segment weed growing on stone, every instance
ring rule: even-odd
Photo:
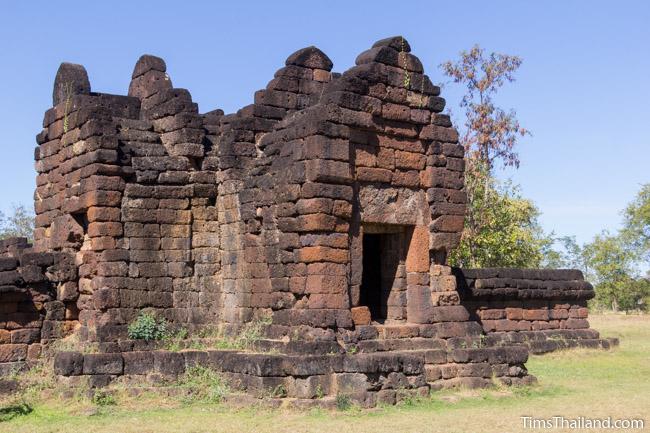
[[[64,108],[63,131],[65,133],[67,133],[69,128],[69,120],[68,116],[71,105],[72,95],[73,90],[72,87],[72,83],[66,82],[64,85],[65,103]]]
[[[286,397],[288,393],[286,387],[282,384],[280,384],[275,387],[272,391],[270,396],[273,398],[282,398]]]
[[[271,324],[271,317],[263,317],[245,324],[240,333],[236,336],[235,340],[240,349],[251,349],[263,336],[263,331],[267,325]]]
[[[138,339],[150,341],[151,340],[162,340],[169,336],[167,322],[163,319],[158,319],[151,313],[142,311],[138,316],[128,327],[128,336],[132,339]]]
[[[93,404],[100,407],[113,406],[117,404],[117,400],[113,394],[107,391],[103,390],[98,390],[93,393],[91,400]]]
[[[97,344],[92,342],[81,342],[77,334],[71,334],[65,337],[55,340],[49,343],[47,347],[47,352],[52,353],[67,351],[74,351],[86,354],[99,352]]]
[[[349,354],[356,354],[358,351],[358,347],[354,345],[353,345],[346,347],[346,352]]]
[[[352,402],[350,396],[346,394],[338,393],[335,398],[335,402],[337,410],[342,411],[346,411],[350,409],[352,405]]]
[[[194,366],[188,368],[184,374],[179,378],[177,386],[187,391],[183,398],[183,402],[190,403],[200,402],[205,403],[219,403],[225,398],[229,391],[229,389],[219,374],[213,370],[202,366]]]
[[[166,339],[167,343],[165,349],[172,351],[178,351],[184,348],[183,341],[188,338],[188,332],[186,328],[181,328],[173,333],[168,333]]]

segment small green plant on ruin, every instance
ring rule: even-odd
[[[397,389],[397,398],[400,405],[405,406],[413,406],[420,402],[421,398],[415,394],[414,394],[413,390],[406,389],[406,388],[401,387]]]
[[[487,342],[486,344],[487,337],[485,334],[481,334],[478,340],[474,340],[472,343],[472,348],[481,348],[486,347]]]
[[[403,38],[401,40],[401,51],[400,49],[399,55],[403,63],[403,69],[404,73],[403,82],[403,86],[408,90],[410,87],[411,81],[411,77],[409,72],[406,67],[406,61],[405,42]]]
[[[297,329],[294,329],[291,334],[290,337],[290,341],[298,341],[302,340],[302,336],[301,332]]]
[[[188,349],[199,350],[204,350],[208,348],[208,347],[204,342],[197,340],[191,340],[188,345],[187,347]]]
[[[68,116],[71,104],[72,96],[72,83],[67,82],[63,84],[64,90],[65,105],[64,106],[63,128],[63,132],[67,134],[69,127],[69,120]]]
[[[346,348],[346,352],[349,354],[356,354],[358,351],[358,347],[355,345],[351,345]]]
[[[350,409],[352,405],[352,401],[350,396],[346,394],[341,393],[337,393],[335,399],[335,403],[337,410],[342,411],[346,411]]]
[[[274,388],[273,389],[270,396],[273,398],[283,398],[287,396],[288,392],[286,388],[283,384],[279,384]]]
[[[247,323],[234,335],[229,336],[225,336],[220,332],[216,333],[217,340],[214,344],[215,348],[220,349],[229,349],[250,350],[254,349],[257,342],[263,338],[264,329],[271,323],[271,318],[266,316],[258,318]]]
[[[271,319],[267,317],[261,317],[247,323],[234,335],[224,335],[223,331],[218,328],[209,328],[203,329],[192,335],[185,327],[172,331],[168,322],[163,319],[158,319],[151,313],[142,311],[138,316],[128,327],[128,335],[130,339],[150,340],[164,340],[164,348],[171,351],[178,351],[186,349],[204,350],[208,348],[225,349],[250,350],[254,349],[256,344],[263,336],[265,327],[271,323]]]
[[[138,316],[128,327],[128,335],[130,339],[137,339],[149,341],[154,340],[163,340],[169,336],[168,325],[164,319],[158,319],[151,313],[141,311]]]
[[[177,332],[171,333],[168,332],[166,337],[167,343],[165,349],[172,351],[179,351],[184,348],[185,348],[184,344],[184,340],[188,338],[188,332],[186,328],[181,328],[176,331]]]
[[[490,380],[492,384],[493,389],[500,392],[509,392],[509,387],[493,372],[491,377]]]
[[[187,391],[183,398],[184,402],[189,403],[197,402],[208,403],[217,403],[222,402],[229,392],[229,388],[225,383],[220,375],[212,369],[200,366],[188,367],[183,375],[179,378],[177,386]]]
[[[12,366],[9,371],[6,377],[8,381],[9,380],[17,380],[21,372],[21,367],[16,366]]]
[[[245,324],[242,330],[236,338],[238,345],[243,349],[252,349],[255,345],[263,336],[264,329],[271,324],[271,317],[261,317]]]
[[[117,400],[113,394],[107,391],[103,390],[96,390],[92,396],[91,400],[93,404],[100,407],[113,406],[117,404]]]
[[[321,399],[324,398],[325,393],[324,392],[322,385],[319,384],[316,388],[316,397],[317,399]]]
[[[211,339],[218,338],[222,335],[221,334],[219,327],[215,326],[207,326],[200,329],[196,332],[196,336],[201,339]]]

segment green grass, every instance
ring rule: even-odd
[[[1,432],[189,432],[399,432],[508,432],[531,431],[522,429],[521,416],[550,417],[555,415],[592,417],[645,418],[649,424],[650,392],[650,316],[599,315],[591,318],[591,324],[605,336],[621,337],[621,347],[610,351],[575,349],[531,358],[527,365],[531,373],[538,377],[539,385],[519,388],[499,388],[481,391],[461,390],[434,393],[431,398],[413,398],[398,406],[364,410],[353,407],[343,412],[320,410],[303,411],[275,410],[257,408],[235,409],[223,404],[205,402],[201,397],[190,402],[148,395],[131,398],[118,397],[115,405],[105,405],[98,410],[92,402],[80,399],[71,402],[53,398],[24,402],[16,402],[1,409],[0,428]],[[186,383],[191,387],[194,382],[220,387],[219,379],[198,370]]]

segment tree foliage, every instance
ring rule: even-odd
[[[477,45],[470,50],[461,52],[459,60],[446,62],[441,65],[444,73],[456,83],[465,86],[465,94],[460,103],[465,115],[464,128],[460,140],[465,149],[466,162],[465,183],[468,205],[464,228],[459,247],[450,254],[450,264],[463,267],[532,267],[577,268],[583,270],[588,280],[595,284],[596,293],[595,304],[601,307],[626,310],[647,308],[650,297],[650,280],[641,277],[637,266],[639,259],[650,263],[650,184],[644,185],[635,199],[624,211],[624,228],[616,236],[604,232],[585,245],[579,245],[574,237],[555,238],[553,234],[544,234],[538,221],[540,212],[532,202],[522,197],[518,188],[510,183],[500,183],[495,179],[494,170],[496,165],[519,167],[519,158],[516,147],[520,138],[531,133],[519,124],[514,110],[505,111],[495,105],[494,98],[500,88],[515,79],[514,75],[522,61],[519,57],[496,53],[487,54]]]
[[[641,189],[633,201],[628,205],[624,211],[624,227],[621,233],[624,242],[627,242],[640,259],[650,263],[650,183],[642,185]]]
[[[443,72],[455,82],[465,86],[466,92],[461,101],[460,106],[465,109],[465,129],[461,139],[468,157],[482,162],[490,173],[496,162],[500,161],[506,166],[519,166],[519,158],[515,148],[520,137],[531,133],[520,125],[514,110],[506,111],[494,104],[494,96],[505,83],[515,81],[514,74],[523,61],[520,57],[497,53],[492,53],[486,56],[483,49],[476,44],[471,50],[460,52],[460,58],[457,62],[447,61],[441,65]]]
[[[605,231],[597,236],[583,247],[582,252],[587,278],[595,284],[596,297],[594,301],[599,307],[626,311],[638,309],[647,310],[647,299],[650,295],[650,281],[639,276],[635,264],[635,253],[629,246],[621,235],[612,235]]]
[[[0,210],[0,239],[4,239],[12,237],[25,237],[31,241],[33,237],[34,225],[34,216],[33,212],[22,205],[14,205],[11,214],[7,216],[2,212]]]
[[[587,279],[595,285],[596,297],[593,302],[597,307],[615,310],[648,310],[650,301],[650,280],[642,275],[639,266],[643,261],[648,261],[648,242],[650,231],[650,185],[644,185],[633,201],[624,210],[624,224],[620,232],[613,234],[605,231],[594,237],[592,241],[579,246],[574,238],[555,239],[561,248],[553,248],[548,251],[544,261],[548,267],[558,267],[577,268],[583,270]]]
[[[545,268],[553,268],[557,269],[561,268],[570,269],[585,269],[585,263],[582,251],[582,246],[578,244],[575,236],[556,237],[551,234],[549,243],[545,248],[541,266]]]
[[[544,256],[544,250],[548,248],[551,242],[550,238],[545,235],[538,221],[539,211],[532,201],[521,197],[519,188],[508,182],[500,183],[480,170],[469,170],[466,174],[466,189],[468,193],[468,209],[460,245],[450,254],[450,263],[462,267],[539,267]],[[486,188],[486,178],[488,183]]]
[[[477,45],[470,50],[461,52],[459,60],[446,62],[441,65],[443,72],[455,82],[465,87],[465,94],[460,103],[465,115],[464,128],[460,141],[464,147],[466,160],[465,187],[468,199],[468,207],[460,245],[450,256],[450,264],[465,267],[535,267],[540,265],[544,251],[551,242],[544,234],[538,222],[539,210],[531,201],[522,197],[518,187],[497,181],[493,172],[497,162],[501,162],[503,166],[520,166],[516,147],[519,138],[530,133],[521,127],[513,109],[507,112],[495,105],[494,96],[503,85],[514,80],[514,74],[523,61],[519,57],[496,53],[487,54]]]

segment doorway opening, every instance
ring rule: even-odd
[[[381,250],[382,238],[382,234],[363,234],[362,250],[363,264],[362,281],[360,292],[360,304],[368,307],[370,311],[372,320],[381,321],[385,320],[387,315],[387,297],[383,298],[382,281]]]
[[[362,274],[359,298],[360,305],[367,306],[371,315],[371,320],[382,323],[387,320],[392,321],[405,319],[405,299],[406,280],[405,267],[406,249],[409,231],[407,226],[370,224],[364,224],[362,238]]]

